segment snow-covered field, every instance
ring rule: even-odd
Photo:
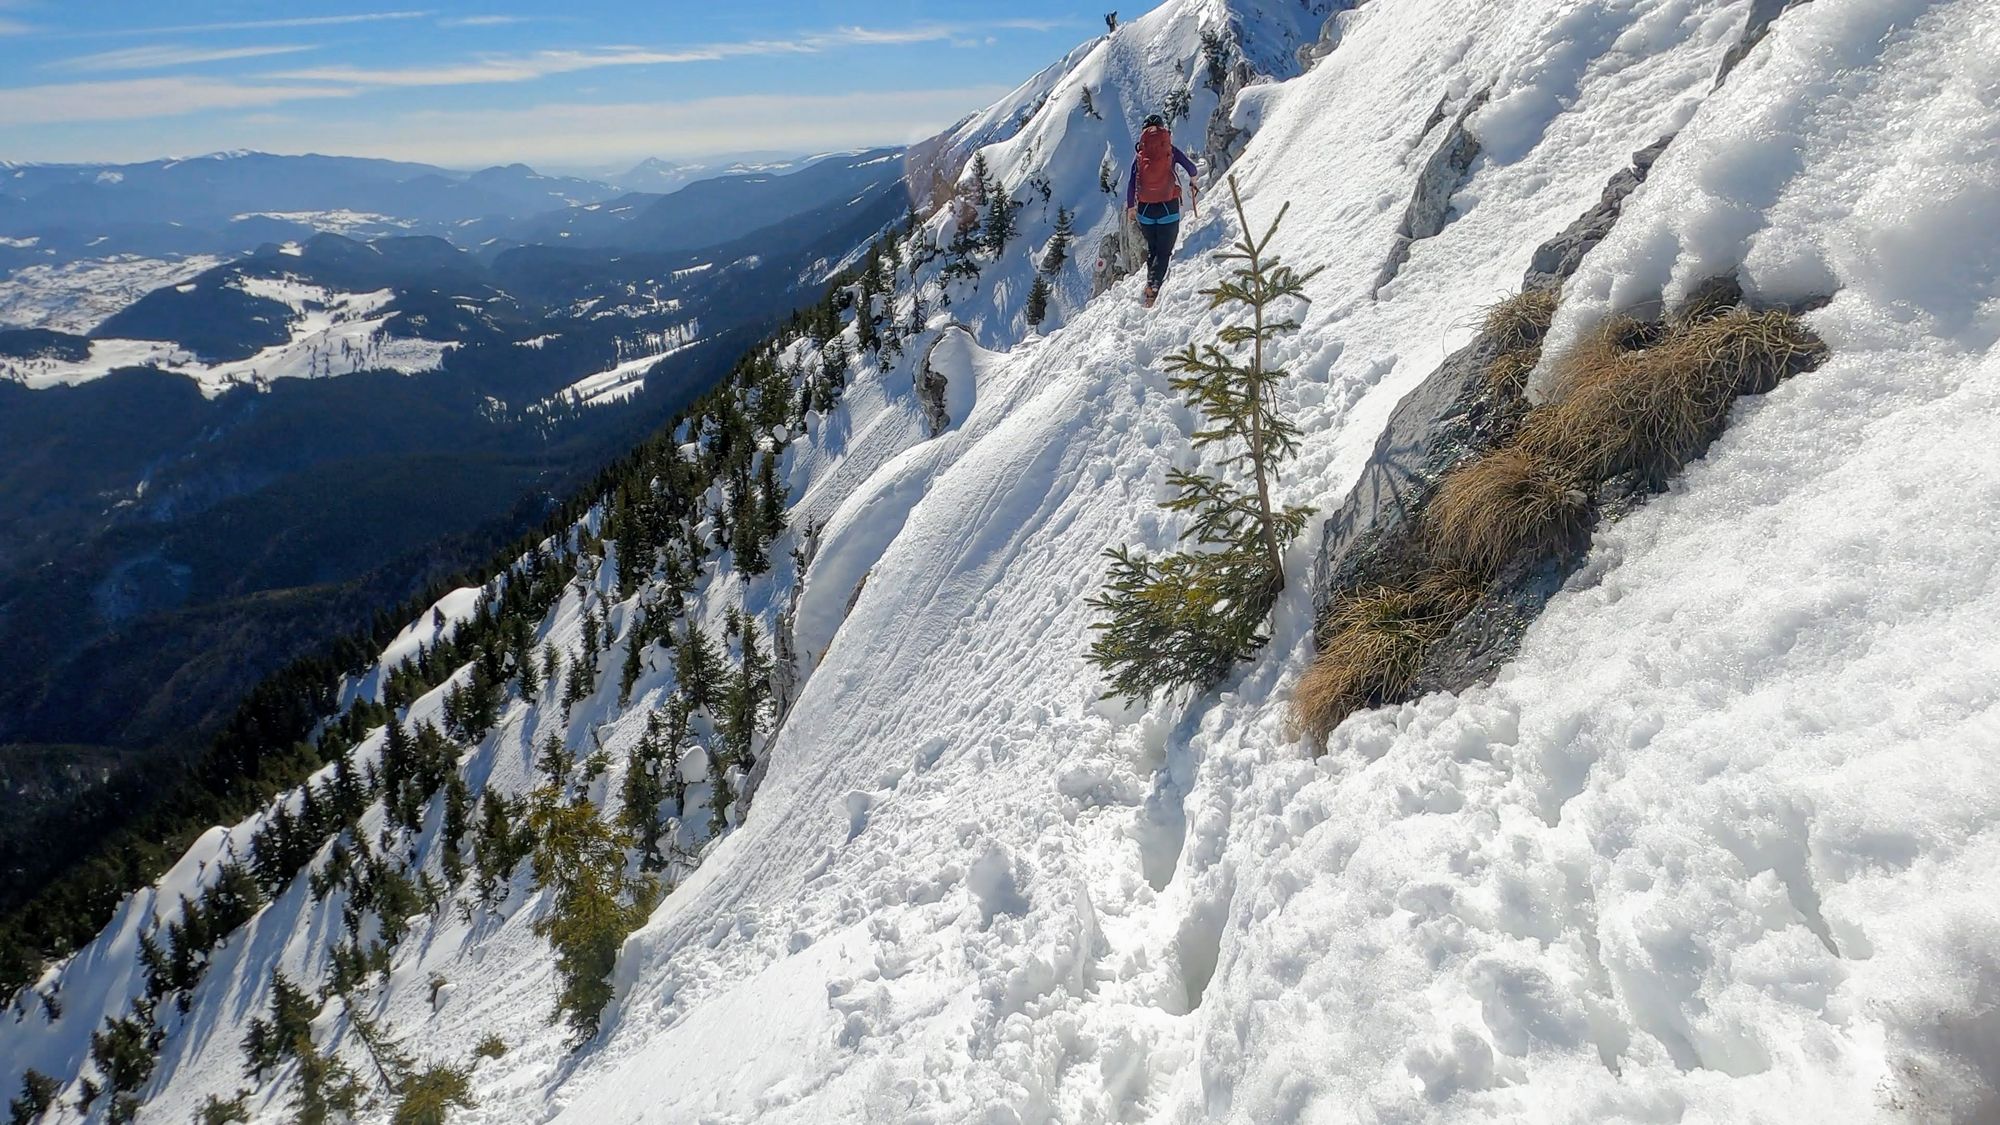
[[[1024,333],[1018,303],[1048,221],[1030,209],[1021,248],[953,300],[895,370],[858,365],[841,406],[789,449],[793,529],[822,526],[795,618],[804,681],[746,821],[705,856],[624,947],[604,1032],[575,1054],[547,1019],[556,981],[524,887],[494,916],[423,918],[372,1002],[424,1058],[457,1061],[488,1031],[511,1049],[476,1071],[473,1122],[1729,1122],[1982,1121],[2000,1108],[2000,619],[2000,354],[2000,13],[1984,0],[1817,0],[1789,11],[1719,89],[1713,83],[1752,0],[1376,0],[1341,18],[1337,48],[1307,73],[1238,104],[1262,123],[1236,168],[1256,224],[1292,205],[1275,245],[1293,265],[1325,268],[1278,360],[1294,373],[1282,405],[1305,434],[1276,499],[1331,510],[1368,456],[1387,414],[1519,279],[1534,249],[1588,207],[1636,149],[1678,135],[1569,289],[1557,334],[1730,270],[1759,298],[1831,297],[1806,320],[1833,348],[1823,368],[1736,407],[1730,430],[1660,498],[1598,532],[1588,561],[1493,685],[1353,716],[1318,755],[1287,725],[1289,691],[1311,654],[1310,532],[1293,546],[1271,645],[1216,694],[1137,707],[1106,700],[1083,657],[1106,545],[1170,546],[1181,524],[1157,506],[1197,424],[1157,367],[1162,356],[1221,327],[1202,296],[1232,222],[1206,206],[1154,311],[1140,310],[1133,278],[1086,304],[1087,276],[1058,286],[1061,328]],[[1104,108],[1158,96],[1220,0],[1180,0],[1133,21],[1024,95],[1055,109],[988,151],[995,170],[1044,175],[1090,233],[1110,229],[1095,182],[1108,128],[1073,110],[1082,84]],[[269,966],[317,983],[338,912],[294,887],[224,950],[169,1035],[144,1114],[175,1122],[240,1084],[242,1025],[263,1006]],[[27,1066],[73,1075],[89,1027],[127,1002],[137,921],[228,844],[220,831],[63,972],[64,1018],[0,1023],[0,1085]],[[1492,84],[1468,125],[1484,144],[1442,227],[1375,293],[1442,96],[1452,111]],[[534,742],[560,722],[548,701],[513,704],[461,767],[473,787],[525,785]],[[673,680],[654,669],[621,711],[607,691],[579,706],[567,734],[623,759]],[[746,584],[728,568],[708,573],[695,610],[712,624],[734,603],[771,622],[793,592],[785,566]],[[929,439],[910,374],[933,340],[950,426]],[[537,637],[572,648],[604,582],[566,595]],[[267,1090],[258,1121],[284,1119]]]
[[[86,259],[58,265],[26,266],[0,281],[0,328],[40,328],[85,335],[100,322],[156,289],[184,282],[220,264],[223,259],[206,256],[156,259],[125,256],[102,259]]]
[[[286,378],[326,377],[366,370],[391,370],[410,375],[436,369],[456,343],[390,336],[382,330],[390,316],[378,315],[395,297],[388,289],[367,293],[336,293],[294,279],[236,278],[243,291],[288,305],[294,314],[289,341],[264,348],[248,358],[209,364],[172,342],[117,339],[91,340],[89,357],[82,360],[0,358],[0,377],[11,378],[35,389],[86,382],[126,367],[150,366],[192,378],[211,398],[235,386]]]
[[[529,407],[529,411],[544,410],[558,403],[592,407],[614,404],[629,398],[643,388],[648,373],[663,360],[699,343],[699,321],[691,321],[664,332],[650,333],[638,346],[625,349],[642,353],[629,359],[622,360],[606,370],[595,372],[570,384],[554,395]],[[524,342],[529,346],[539,347],[545,338]]]
[[[341,209],[286,212],[273,211],[251,212],[235,215],[232,221],[241,222],[256,219],[268,219],[308,226],[317,232],[331,233],[352,238],[365,238],[398,235],[417,225],[414,221],[376,213]]]

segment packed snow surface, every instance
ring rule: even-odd
[[[473,1122],[1802,1122],[1991,1120],[2000,1106],[2000,551],[2000,363],[1993,326],[2000,13],[1984,0],[1817,0],[1789,11],[1719,89],[1713,81],[1752,0],[1377,0],[1341,17],[1331,55],[1253,100],[1261,127],[1236,167],[1254,225],[1292,206],[1274,246],[1295,266],[1325,267],[1275,359],[1293,373],[1281,404],[1305,435],[1275,499],[1331,510],[1368,456],[1385,418],[1641,146],[1678,136],[1570,288],[1558,334],[1733,270],[1759,295],[1826,299],[1805,319],[1833,348],[1824,367],[1736,407],[1729,431],[1661,497],[1597,533],[1588,560],[1493,685],[1354,715],[1317,755],[1287,723],[1290,689],[1311,656],[1310,532],[1292,547],[1271,645],[1214,694],[1137,706],[1103,701],[1085,650],[1107,545],[1170,548],[1182,523],[1157,507],[1198,423],[1161,374],[1160,358],[1225,323],[1202,296],[1236,227],[1212,203],[1190,227],[1157,309],[1140,310],[1133,278],[1089,304],[1061,285],[1062,327],[1033,335],[1014,318],[1032,266],[1022,248],[963,288],[893,370],[858,364],[839,410],[811,418],[782,465],[795,505],[773,558],[817,528],[794,619],[804,688],[774,741],[750,815],[681,880],[623,951],[604,1031],[573,1054],[548,1018],[556,981],[524,880],[497,913],[421,918],[370,1003],[423,1058],[457,1062],[488,1031],[510,1050],[475,1070]],[[221,953],[169,1038],[144,1112],[174,1122],[239,1084],[243,1023],[263,1007],[270,966],[316,984],[339,911],[294,886]],[[64,1018],[0,1023],[0,1084],[27,1066],[73,1075],[90,1028],[129,997],[137,916],[185,888],[241,827],[217,832],[62,970]],[[551,700],[515,701],[462,766],[472,786],[522,787],[538,739],[557,729],[622,761],[673,680],[655,659],[622,710],[602,691],[563,723]],[[1491,141],[1453,194],[1448,221],[1374,294],[1440,103],[1451,113],[1491,85],[1468,125]],[[1106,59],[1166,60],[1221,4],[1165,4],[1064,65],[1107,85]],[[712,625],[729,604],[769,621],[794,593],[788,567],[749,581],[725,567],[707,571],[693,611]],[[1025,171],[1093,127],[1074,111],[995,143],[991,164]],[[535,639],[573,648],[585,607],[616,596],[603,576],[568,593]],[[1101,137],[1050,177],[1055,197],[1081,205],[1095,191]],[[931,437],[911,373],[925,359],[946,382],[944,432]],[[265,1088],[256,1120],[283,1120],[282,1098]],[[411,721],[437,715],[442,688],[412,707]]]

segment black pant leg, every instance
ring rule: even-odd
[[[1177,240],[1179,222],[1177,218],[1174,222],[1145,225],[1144,229],[1148,250],[1148,285],[1156,290],[1163,284]]]

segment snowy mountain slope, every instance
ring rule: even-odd
[[[220,258],[204,256],[181,258],[143,258],[135,256],[119,256],[103,259],[87,259],[59,265],[32,265],[21,268],[0,282],[0,323],[11,328],[40,328],[80,335],[85,334],[98,323],[153,290],[185,282],[222,263]]]
[[[1145,364],[1200,326],[1185,274],[1150,321],[1119,300],[1098,302],[1058,335],[980,362],[972,431],[1001,387],[1006,419],[938,476],[902,524],[785,727],[755,813],[628,947],[618,1028],[575,1078],[566,1120],[1211,1119],[1971,1119],[1993,1084],[1982,965],[1993,920],[1981,901],[1994,771],[1977,759],[1994,723],[1984,632],[2000,608],[1978,530],[1933,571],[1885,544],[1954,523],[1941,471],[1987,508],[1996,480],[1957,454],[1990,441],[1993,362],[1976,349],[1948,362],[1889,345],[1928,368],[1925,392],[1884,393],[1879,359],[1854,352],[1761,403],[1671,498],[1606,532],[1586,585],[1543,622],[1502,684],[1356,720],[1318,764],[1304,759],[1282,720],[1288,671],[1303,664],[1306,590],[1290,595],[1271,656],[1213,704],[1129,716],[1097,703],[1081,661],[1097,545],[1169,542],[1148,507],[1189,423]],[[1313,437],[1284,499],[1325,503],[1365,451],[1385,410],[1637,147],[1687,124],[1687,140],[1787,96],[1791,67],[1819,75],[1880,43],[1951,72],[1996,25],[1972,4],[1901,22],[1824,2],[1796,12],[1710,102],[1707,89],[1746,7],[1555,5],[1507,12],[1444,3],[1364,9],[1331,60],[1280,94],[1241,164],[1257,217],[1296,201],[1283,244],[1297,261],[1334,263],[1290,360],[1303,375],[1294,414]],[[1378,305],[1362,296],[1408,175],[1401,154],[1441,88],[1493,79],[1487,159],[1454,202],[1460,213]],[[1633,202],[1641,233],[1671,213],[1689,175],[1669,162]],[[1814,325],[1877,319],[1895,305],[1845,287]],[[1886,746],[1873,708],[1841,704],[1866,684],[1890,687],[1903,732]],[[1883,430],[1859,465],[1791,435]],[[1929,643],[1965,670],[1938,684],[1900,653]],[[1462,48],[1427,74],[1421,52],[1437,27],[1463,28]],[[1945,754],[1950,796],[1901,764]],[[1800,193],[1838,167],[1829,161],[1784,177]],[[1766,244],[1811,228],[1773,213]],[[1923,234],[1878,213],[1876,239]],[[1960,115],[1939,149],[1993,118]],[[1859,262],[1835,282],[1880,284]],[[1877,496],[1861,519],[1840,497]],[[1977,262],[1989,234],[1954,255]]]
[[[397,295],[388,289],[365,293],[333,293],[320,286],[292,279],[244,278],[240,289],[252,297],[275,301],[291,311],[287,340],[268,346],[243,359],[209,363],[172,341],[101,338],[89,340],[87,357],[72,361],[54,359],[0,360],[0,378],[11,378],[33,389],[85,382],[124,367],[150,367],[191,378],[210,398],[239,385],[281,378],[324,377],[367,370],[419,373],[436,369],[457,342],[395,336],[385,331],[391,315],[384,311]]]
[[[1996,17],[1985,4],[1817,0],[1789,11],[1719,89],[1713,80],[1756,4],[1733,2],[1378,0],[1345,17],[1331,55],[1253,99],[1260,126],[1236,165],[1254,223],[1293,204],[1276,246],[1294,265],[1327,267],[1279,360],[1296,373],[1283,404],[1306,436],[1278,499],[1332,508],[1369,453],[1385,417],[1640,147],[1676,137],[1570,287],[1558,332],[1737,268],[1753,293],[1832,298],[1807,320],[1834,348],[1823,368],[1738,407],[1731,430],[1658,501],[1599,531],[1589,561],[1495,684],[1354,716],[1316,759],[1286,719],[1291,685],[1311,655],[1310,533],[1293,546],[1271,646],[1217,694],[1141,708],[1103,701],[1083,656],[1107,544],[1169,547],[1179,522],[1155,507],[1196,423],[1157,370],[1160,357],[1220,325],[1200,295],[1231,221],[1207,209],[1154,311],[1137,309],[1131,280],[1086,304],[1067,275],[1067,323],[1046,335],[1022,333],[999,294],[1026,288],[1026,255],[1002,256],[886,361],[856,360],[838,409],[810,416],[785,455],[793,544],[809,552],[792,623],[803,687],[768,748],[747,817],[700,858],[622,950],[603,1032],[574,1055],[546,1019],[555,987],[524,877],[498,912],[424,915],[366,1002],[429,1058],[458,1060],[488,1031],[510,1050],[475,1070],[472,1121],[1978,1121],[1993,1112],[1996,807],[1994,632],[2000,620],[1990,514],[1998,504],[1994,228],[1959,222],[1992,180]],[[268,965],[317,984],[339,910],[293,887],[226,947],[170,1030],[140,1119],[183,1120],[238,1086],[244,1023],[266,1003]],[[602,804],[674,677],[656,660],[622,709],[605,689],[564,721],[549,695],[513,702],[460,766],[470,785],[518,792],[544,732],[611,752],[592,794]],[[64,1016],[0,1026],[0,1083],[27,1066],[74,1075],[86,1033],[130,996],[132,928],[151,892],[61,972]],[[1450,190],[1446,221],[1375,289],[1441,122],[1486,92],[1464,121],[1483,149]],[[717,561],[705,570],[691,612],[712,628],[733,604],[771,625],[794,594],[786,567],[752,579]],[[621,634],[651,590],[623,602],[602,574],[572,584],[535,636],[573,650],[592,606]],[[1120,32],[1135,53],[1202,6],[1171,4]],[[1889,186],[1904,167],[1936,187],[1936,206],[1899,205]],[[1023,134],[988,150],[989,166],[1036,174]],[[335,1003],[322,1018],[322,1039],[366,1065]],[[943,378],[944,430],[933,438],[918,374]],[[427,871],[438,865],[435,812],[409,848]],[[286,1119],[267,1087],[252,1099],[257,1121]],[[442,687],[410,707],[409,722],[439,714]],[[901,283],[890,316],[914,312]]]

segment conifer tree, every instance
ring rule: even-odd
[[[946,278],[978,276],[980,267],[976,256],[988,243],[983,231],[978,208],[962,202],[954,203],[959,219],[951,241],[947,248],[948,258],[943,274]]]
[[[722,662],[716,651],[714,643],[700,626],[691,619],[686,624],[682,640],[674,652],[677,682],[692,709],[712,709],[717,701],[717,680],[721,672]]]
[[[310,1024],[318,1009],[304,992],[279,970],[273,970],[269,1019],[254,1016],[249,1025],[243,1045],[246,1058],[246,1075],[254,1081],[261,1081],[264,1071],[275,1069],[285,1061],[312,1049]]]
[[[664,730],[660,712],[648,713],[645,732],[632,753],[622,788],[619,821],[621,827],[632,836],[639,851],[643,870],[657,870],[665,864],[657,849],[663,826],[660,815],[660,804],[665,799],[664,768],[665,757]]]
[[[762,706],[770,693],[770,662],[762,651],[754,619],[740,615],[740,663],[725,691],[723,723],[724,747],[732,763],[747,772],[752,763]]]
[[[574,757],[558,734],[551,732],[545,739],[536,759],[536,768],[542,774],[545,784],[559,788],[565,784],[574,764]]]
[[[10,1125],[29,1125],[40,1118],[51,1108],[60,1089],[60,1085],[55,1079],[29,1067],[23,1074],[21,1093],[9,1102]]]
[[[597,816],[595,807],[585,799],[565,801],[555,787],[543,787],[533,799],[529,821],[534,848],[531,859],[536,888],[553,891],[554,909],[534,923],[535,932],[549,941],[556,954],[556,967],[562,982],[556,1006],[580,1040],[595,1035],[601,1014],[611,995],[610,978],[622,940],[650,913],[655,890],[651,884],[629,880],[625,873],[627,838],[614,832]]]
[[[760,574],[769,569],[764,513],[747,471],[732,477],[730,488],[731,523],[731,551],[737,568],[750,576]]]
[[[156,1063],[153,1045],[149,1041],[148,1026],[135,1017],[108,1018],[102,1030],[92,1032],[90,1040],[90,1056],[114,1093],[124,1093],[137,1090],[151,1075]]]
[[[575,703],[589,697],[593,690],[593,684],[589,664],[582,660],[575,660],[569,666],[566,674],[561,706],[566,720]]]
[[[1003,252],[1006,244],[1016,231],[1015,205],[1008,190],[1002,185],[995,183],[989,195],[988,211],[985,223],[985,249],[996,257]]]
[[[758,492],[761,506],[760,515],[766,541],[776,538],[786,527],[785,506],[789,491],[778,479],[776,469],[776,455],[766,452],[760,456],[758,471]]]
[[[525,619],[516,619],[511,653],[514,665],[518,691],[522,699],[532,701],[539,693],[542,681],[540,667],[535,658],[532,635]]]
[[[240,1087],[233,1097],[226,1101],[213,1094],[208,1095],[200,1108],[200,1125],[231,1125],[235,1123],[247,1123],[251,1120],[248,1100],[252,1092]]]
[[[1273,307],[1289,299],[1304,300],[1303,286],[1318,270],[1300,276],[1268,251],[1286,209],[1282,209],[1260,238],[1252,234],[1233,176],[1230,191],[1243,235],[1222,257],[1241,263],[1228,279],[1205,291],[1213,308],[1235,306],[1248,311],[1251,322],[1223,328],[1219,342],[1234,349],[1248,344],[1248,355],[1233,355],[1214,345],[1191,346],[1168,360],[1172,385],[1207,422],[1193,437],[1196,449],[1223,449],[1222,468],[1248,471],[1254,490],[1247,490],[1224,476],[1177,469],[1168,478],[1179,494],[1161,506],[1194,517],[1182,537],[1197,548],[1147,560],[1123,545],[1106,551],[1112,563],[1106,589],[1088,603],[1108,616],[1093,627],[1100,633],[1089,655],[1110,677],[1107,694],[1147,699],[1156,691],[1189,685],[1207,689],[1265,642],[1261,628],[1283,584],[1282,546],[1302,530],[1311,510],[1301,507],[1273,508],[1270,483],[1277,467],[1296,452],[1298,430],[1275,408],[1275,389],[1288,373],[1267,365],[1267,348],[1274,339],[1299,327]]]
[[[455,883],[463,878],[465,869],[462,851],[462,840],[470,824],[471,793],[462,776],[455,769],[447,779],[445,790],[445,807],[443,825],[443,868],[448,879]]]
[[[862,349],[871,352],[879,352],[880,340],[874,308],[876,291],[864,278],[856,306],[855,324],[857,345]]]
[[[1025,317],[1028,324],[1038,328],[1045,320],[1051,291],[1045,277],[1038,273],[1034,278],[1026,299]]]
[[[1067,208],[1059,208],[1056,224],[1040,265],[1042,272],[1053,274],[1059,272],[1066,263],[1070,244],[1073,238],[1073,216]]]
[[[532,843],[527,836],[525,824],[517,827],[515,806],[508,798],[489,790],[480,801],[480,820],[474,836],[474,860],[477,877],[477,890],[482,901],[489,903],[497,901],[501,884],[512,876],[514,870],[527,855]]]
[[[975,154],[971,167],[971,175],[974,192],[973,203],[979,206],[986,206],[991,198],[996,193],[988,164],[982,152]]]
[[[710,752],[708,758],[710,789],[709,809],[710,819],[709,831],[711,838],[719,838],[727,828],[727,811],[736,798],[727,777],[725,764],[721,755]]]
[[[1108,154],[1102,161],[1100,167],[1100,178],[1099,182],[1100,190],[1106,194],[1116,195],[1119,181],[1118,170]]]
[[[635,621],[629,629],[620,682],[619,705],[622,709],[629,704],[633,688],[645,670],[643,651],[646,635],[640,623]]]
[[[545,643],[542,653],[542,681],[552,687],[561,682],[562,660],[561,654],[552,641]]]
[[[395,1090],[398,1100],[390,1119],[392,1125],[445,1125],[453,1108],[475,1108],[477,1104],[471,1093],[469,1067],[434,1064],[422,1070],[406,1074],[399,1082]]]

